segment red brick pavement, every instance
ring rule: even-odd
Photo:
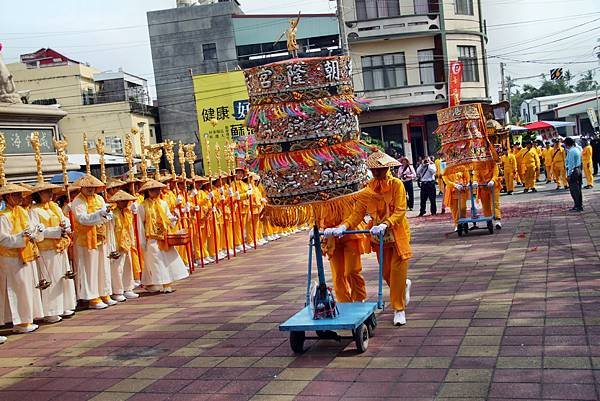
[[[568,193],[548,190],[535,194],[502,196],[505,211],[504,228],[492,236],[480,231],[461,239],[452,233],[448,215],[411,219],[415,255],[409,273],[413,283],[413,297],[407,312],[408,325],[399,329],[392,326],[390,310],[379,315],[379,325],[366,353],[357,355],[353,342],[312,341],[305,355],[292,354],[285,334],[278,331],[276,326],[298,310],[304,302],[307,234],[303,232],[229,261],[210,266],[176,286],[177,291],[169,295],[148,295],[102,311],[81,311],[73,318],[54,325],[46,325],[31,335],[9,335],[9,341],[0,347],[0,401],[47,400],[345,400],[596,400],[600,398],[600,198],[597,190],[585,191],[584,214],[571,214],[565,210],[571,205]],[[363,258],[371,298],[376,294],[376,264],[373,255]]]

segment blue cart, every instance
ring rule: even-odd
[[[495,217],[494,215],[490,216],[481,216],[477,215],[477,210],[475,204],[475,197],[473,184],[471,179],[469,186],[469,191],[471,202],[471,206],[470,217],[461,217],[459,213],[459,216],[457,230],[458,236],[467,235],[470,230],[480,229],[477,225],[478,222],[485,222],[488,230],[489,234],[493,234],[494,230],[494,226],[493,221]],[[461,195],[461,191],[458,191],[458,208],[460,214]],[[471,227],[469,227],[469,223],[475,224]],[[493,199],[493,193],[492,195],[492,201]],[[491,210],[494,210],[493,206]]]
[[[381,256],[379,262],[378,297],[377,302],[363,302],[337,303],[335,317],[314,319],[311,307],[310,291],[312,270],[312,254],[314,249],[319,281],[319,288],[326,288],[326,284],[320,238],[322,234],[315,225],[309,245],[307,288],[305,307],[279,326],[279,331],[290,331],[290,346],[295,353],[304,353],[304,343],[306,339],[331,339],[339,341],[343,338],[349,338],[355,341],[358,351],[362,353],[368,348],[369,338],[373,336],[377,323],[375,309],[383,309],[382,293],[383,251],[383,234],[379,234],[379,250]],[[341,336],[336,333],[337,330],[352,330],[352,336]],[[362,234],[369,233],[369,231],[347,231],[343,234]],[[316,332],[316,336],[310,337],[306,335],[307,330]]]

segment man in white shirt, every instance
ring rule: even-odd
[[[420,195],[420,210],[419,217],[425,215],[427,200],[430,200],[430,211],[432,215],[436,215],[437,210],[436,207],[436,185],[435,187],[437,169],[435,165],[429,157],[425,157],[420,166],[418,167],[416,175],[421,188]]]

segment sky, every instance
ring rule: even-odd
[[[176,0],[31,0],[6,2],[0,16],[0,42],[4,44],[3,56],[6,63],[18,61],[20,54],[32,52],[44,47],[50,47],[75,60],[86,62],[103,71],[123,69],[128,72],[148,79],[151,93],[155,95],[152,62],[147,28],[146,11],[173,8]],[[587,70],[595,68],[596,79],[600,81],[600,64],[593,51],[600,41],[600,0],[481,0],[484,15],[488,28],[489,82],[490,92],[496,99],[500,81],[500,62],[506,62],[506,74],[518,78],[548,74],[551,68],[561,67],[570,70],[577,80]],[[335,0],[240,0],[245,13],[311,13],[335,11]],[[515,81],[520,85],[526,83],[537,85],[542,81],[539,77]]]

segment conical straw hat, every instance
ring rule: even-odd
[[[110,202],[127,201],[135,201],[137,198],[122,190],[119,190],[117,193],[112,196],[109,200]]]
[[[14,193],[22,193],[26,194],[31,192],[31,191],[23,186],[13,183],[8,183],[0,188],[0,196],[9,194]]]
[[[367,157],[366,164],[369,169],[383,168],[387,168],[400,166],[400,162],[399,162],[394,158],[381,151],[376,151]]]
[[[139,191],[139,192],[143,192],[152,189],[158,188],[162,188],[166,187],[166,185],[152,179],[148,179],[142,186]]]
[[[81,187],[82,188],[89,187],[96,188],[100,188],[105,186],[105,184],[97,178],[90,174],[86,174],[86,175],[75,181],[73,184]]]
[[[46,190],[54,190],[60,188],[62,188],[58,185],[46,182],[38,182],[31,188],[31,192],[34,193]]]

